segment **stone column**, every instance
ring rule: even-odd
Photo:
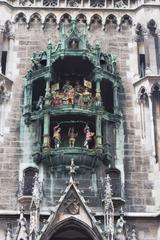
[[[157,66],[158,70],[157,68],[157,73],[160,74],[160,31],[159,29],[157,36],[157,46],[158,50],[157,55]]]
[[[100,79],[97,79],[96,82],[96,97],[100,97],[101,96],[100,91]]]
[[[9,46],[7,60],[6,76],[11,79],[12,79],[13,71],[13,61],[14,63],[13,58],[13,53],[14,41],[15,37],[13,33],[10,33],[8,36]]]
[[[102,117],[100,113],[98,112],[97,111],[96,122],[96,147],[100,147],[101,149],[102,145]]]
[[[145,53],[145,57],[146,71],[145,70],[146,74],[146,75],[150,75],[151,74],[150,63],[149,48],[148,33],[149,32],[145,32],[144,35],[144,43]]]
[[[4,31],[3,27],[0,26],[0,73],[2,73],[1,64],[2,57],[3,43],[3,37]]]
[[[25,100],[24,98],[25,104],[24,103],[25,108],[25,112],[31,112],[32,108],[32,84],[30,83],[28,83],[25,88]]]
[[[156,65],[157,61],[156,56],[155,41],[155,37],[154,36],[150,34],[148,37],[149,54],[150,61],[150,65],[151,73],[154,75],[158,74],[157,73],[157,63]]]
[[[44,116],[44,128],[43,143],[43,148],[45,148],[45,149],[49,147],[50,145],[50,130],[49,132],[50,126],[50,117],[48,113],[45,113]],[[46,82],[45,97],[45,106],[46,108],[49,104],[49,101],[50,87],[49,77],[46,77]]]
[[[118,114],[118,87],[116,82],[113,87],[113,96],[114,100],[113,98],[114,102],[114,113],[117,114]]]
[[[50,117],[48,113],[45,113],[44,116],[44,124],[43,139],[43,146],[44,150],[48,149],[50,145],[50,131],[49,133],[50,126]]]
[[[156,153],[155,152],[155,137],[154,126],[153,111],[152,99],[152,95],[151,92],[148,96],[149,104],[149,108],[150,120],[151,134],[152,151],[153,156],[155,157]]]
[[[100,109],[97,109],[96,124],[96,147],[100,147],[101,149],[102,145],[102,118],[101,114]],[[101,105],[101,101],[100,86],[100,79],[97,78],[96,83],[96,94],[97,102],[99,102],[100,104]],[[98,107],[96,108],[100,108],[101,106],[96,106]]]

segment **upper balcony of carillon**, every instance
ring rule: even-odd
[[[25,7],[40,7],[51,8],[49,7],[56,8],[78,8],[83,9],[81,8],[88,9],[114,9],[112,8],[119,9],[134,9],[139,7],[143,5],[151,5],[149,4],[155,5],[160,4],[160,1],[158,0],[110,0],[15,0],[13,1],[9,0],[3,1],[1,0],[0,2],[6,2],[16,7],[20,7],[18,6]]]
[[[105,54],[101,52],[99,44],[96,44],[95,48],[91,47],[86,39],[85,30],[86,26],[84,24],[82,33],[78,29],[78,23],[73,19],[69,27],[62,23],[61,30],[61,39],[56,47],[54,49],[49,40],[47,50],[42,52],[33,54],[32,63],[32,68],[28,72],[25,79],[25,90],[24,115],[26,122],[38,119],[42,117],[44,113],[48,112],[51,115],[55,116],[62,115],[68,112],[75,115],[79,114],[93,116],[97,115],[97,111],[100,111],[111,119],[116,113],[118,116],[118,103],[117,90],[120,84],[120,78],[116,70],[116,58],[110,53]]]
[[[60,27],[60,41],[54,49],[49,40],[47,50],[40,53],[34,53],[32,60],[32,68],[28,72],[25,78],[24,101],[24,110],[23,114],[25,122],[28,126],[35,121],[40,132],[38,141],[40,142],[41,148],[36,156],[38,156],[35,161],[45,157],[43,156],[39,157],[39,153],[46,153],[46,149],[49,149],[51,155],[54,160],[54,164],[62,164],[64,158],[64,165],[70,162],[70,158],[74,157],[86,165],[88,160],[88,167],[91,167],[97,158],[97,151],[103,152],[103,157],[108,165],[115,153],[112,149],[114,145],[114,134],[117,124],[120,124],[121,116],[118,105],[118,92],[120,85],[120,78],[116,69],[116,59],[111,53],[102,53],[98,42],[94,48],[89,44],[86,38],[86,24],[80,25],[77,20],[72,20],[67,25],[63,21]],[[112,138],[113,142],[108,143]]]

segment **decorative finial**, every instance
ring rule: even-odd
[[[42,199],[42,184],[39,180],[38,172],[37,174],[36,172],[34,179],[34,184],[33,188],[32,199],[34,202],[37,208],[39,208],[40,203]]]
[[[47,50],[48,49],[52,49],[51,39],[49,37],[48,42]]]
[[[8,225],[7,228],[6,236],[6,240],[12,240],[11,231],[11,225],[10,224],[6,224]]]
[[[114,208],[112,200],[112,192],[110,180],[111,182],[111,180],[108,174],[107,175],[105,179],[105,186],[104,203],[104,227],[105,233],[107,240],[113,240],[114,232]]]
[[[131,240],[138,240],[137,237],[135,228],[135,224],[132,228],[131,236]]]
[[[105,178],[105,209],[108,209],[111,201],[112,201],[112,195],[111,182],[110,184],[111,180],[108,174],[107,175]]]
[[[74,160],[72,157],[70,166],[66,166],[67,169],[69,169],[70,180],[69,181],[70,184],[74,183],[75,172],[77,168],[78,170],[79,166],[77,166],[74,164]]]
[[[116,239],[119,240],[122,238],[124,238],[125,234],[124,233],[124,226],[126,222],[124,219],[124,212],[122,207],[121,206],[120,212],[120,216],[118,220],[117,219],[116,227],[116,231],[115,229],[116,235]]]

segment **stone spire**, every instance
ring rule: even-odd
[[[20,210],[20,216],[18,221],[18,225],[16,233],[16,239],[19,239],[28,240],[27,227],[27,222],[24,216],[24,211],[23,206]]]
[[[39,180],[38,172],[37,174],[36,172],[34,179],[34,183],[32,197],[32,202],[34,202],[36,206],[36,208],[39,208],[40,203],[42,199],[42,184]]]
[[[110,182],[111,180],[108,174],[107,177],[105,179],[105,188],[104,205],[104,227],[105,235],[107,240],[113,240],[114,232],[114,209],[112,199],[112,194],[111,184]]]
[[[135,226],[133,226],[131,234],[131,240],[138,240],[135,229]]]
[[[9,225],[7,228],[6,235],[6,239],[4,240],[12,240],[11,229]]]
[[[34,179],[34,184],[33,188],[32,199],[30,209],[30,226],[29,230],[30,234],[29,239],[33,239],[33,236],[37,236],[39,229],[39,217],[40,203],[42,199],[42,184],[39,180],[38,173],[36,173]]]
[[[39,180],[38,173],[36,173],[34,179],[34,184],[33,188],[32,199],[30,207],[30,230],[29,228],[30,234],[29,239],[31,239],[34,237],[32,236],[37,236],[39,229],[39,219],[40,203],[42,199],[42,184]]]
[[[118,218],[116,225],[115,234],[116,240],[121,240],[126,239],[125,236],[124,229],[124,225],[125,227],[126,221],[124,219],[124,213],[122,208],[121,208],[119,220]]]

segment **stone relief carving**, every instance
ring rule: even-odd
[[[68,196],[68,197],[65,204],[65,212],[72,215],[76,215],[79,214],[80,207],[80,203],[77,197],[72,193]]]

